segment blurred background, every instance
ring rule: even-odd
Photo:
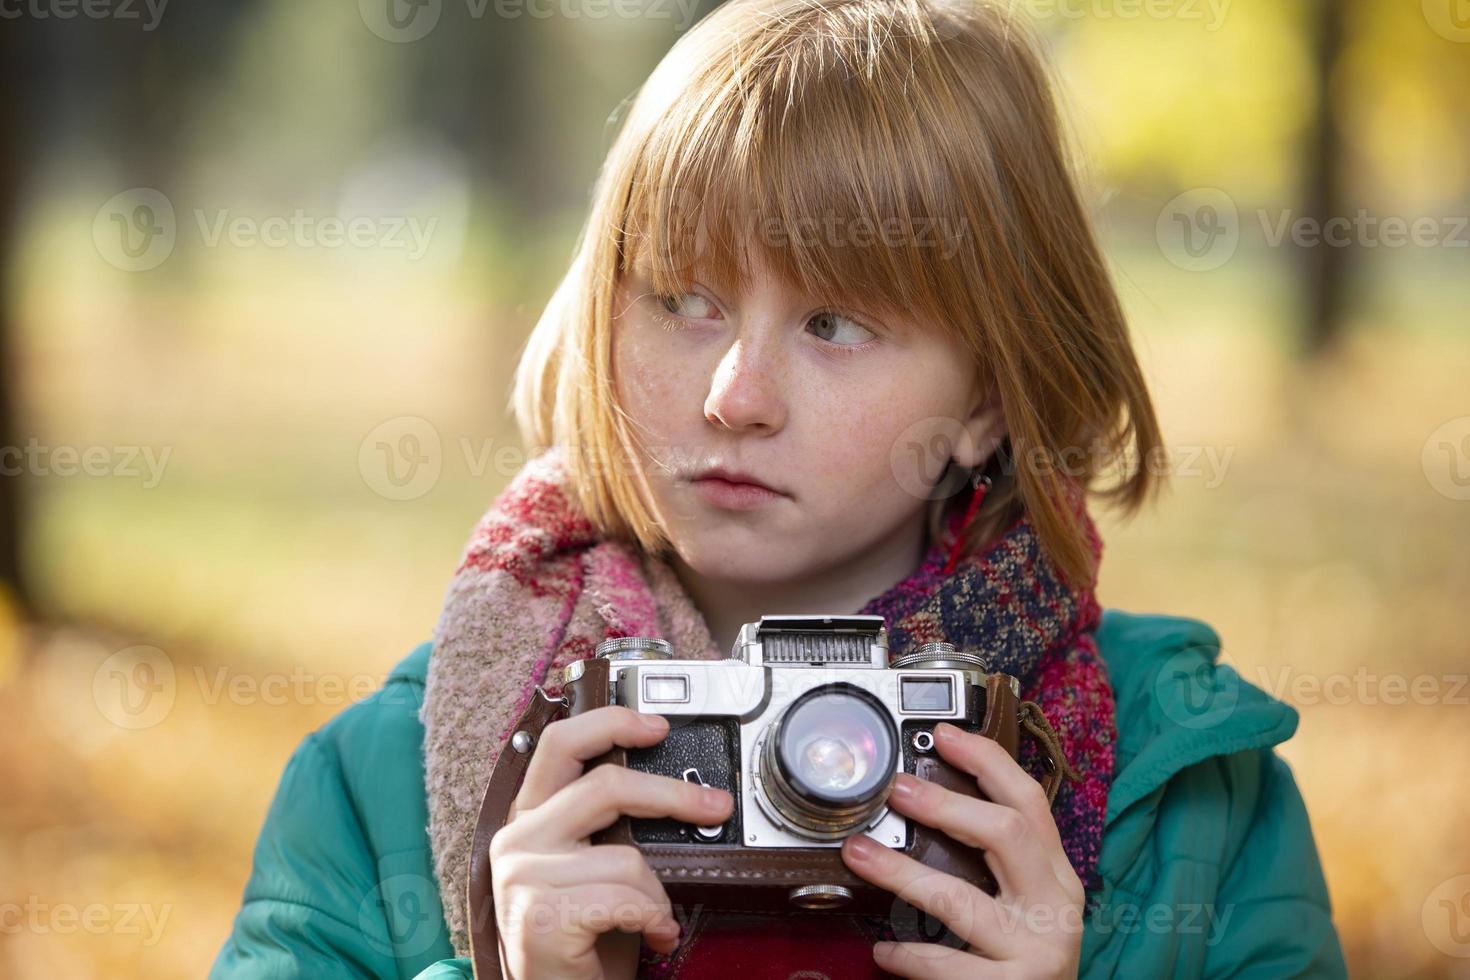
[[[303,735],[370,691],[430,629],[470,527],[525,459],[505,404],[517,352],[566,264],[621,106],[672,42],[710,9],[709,0],[213,0],[0,0],[0,719],[0,976],[201,976],[237,911],[255,836],[286,758]],[[1280,748],[1306,798],[1354,976],[1470,977],[1470,794],[1462,770],[1470,739],[1470,329],[1470,0],[1035,0],[1015,5],[1048,39],[1083,168],[1082,175],[1170,444],[1171,492],[1131,524],[1098,507],[1107,543],[1100,586],[1105,606],[1199,617],[1220,631],[1225,663],[1302,713],[1298,734]]]

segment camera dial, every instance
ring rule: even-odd
[[[989,672],[988,663],[984,657],[972,652],[958,651],[951,642],[937,641],[924,644],[914,651],[891,659],[888,666],[892,669],[909,668],[962,669]]]
[[[653,637],[630,636],[605,639],[598,643],[595,649],[595,656],[618,661],[633,660],[664,660],[673,658],[672,646],[668,641]]]

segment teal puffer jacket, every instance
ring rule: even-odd
[[[1098,869],[1105,885],[1084,932],[1080,977],[1346,977],[1346,971],[1308,815],[1289,767],[1271,748],[1294,734],[1299,714],[1217,662],[1221,643],[1213,628],[1195,619],[1106,610],[1097,637],[1116,694],[1119,741]],[[306,737],[288,763],[260,834],[241,909],[210,973],[212,978],[458,978],[471,976],[468,959],[454,957],[431,867],[419,711],[430,646],[425,642],[398,664],[381,689]]]

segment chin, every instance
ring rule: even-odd
[[[754,585],[783,581],[796,572],[800,564],[793,553],[791,540],[787,537],[757,532],[743,527],[730,531],[687,532],[674,544],[680,558],[688,567],[701,576],[717,580]]]

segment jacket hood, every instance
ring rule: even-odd
[[[1175,773],[1208,757],[1273,746],[1292,737],[1300,719],[1297,710],[1243,679],[1232,666],[1219,662],[1221,643],[1217,632],[1205,622],[1186,617],[1130,613],[1110,608],[1104,611],[1096,639],[1111,676],[1116,699],[1119,737],[1114,781],[1110,789],[1105,824],[1110,824],[1129,807],[1162,786]]]

